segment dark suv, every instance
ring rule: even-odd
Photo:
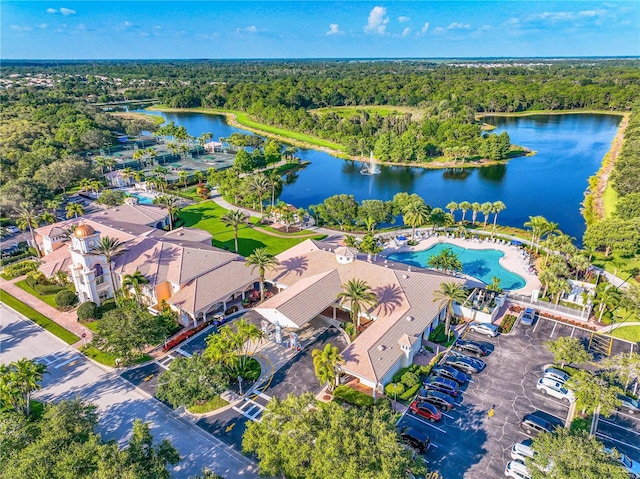
[[[640,414],[640,401],[632,398],[625,395],[618,395],[618,397],[622,402],[618,409],[630,415]]]
[[[470,379],[467,374],[451,366],[445,365],[439,366],[434,366],[432,370],[432,374],[441,377],[452,380],[463,386],[468,383]]]
[[[444,393],[440,391],[428,389],[421,389],[418,394],[418,397],[421,401],[430,403],[437,407],[443,411],[447,411],[453,409],[455,405],[455,400],[450,394]]]
[[[454,397],[458,395],[458,384],[451,380],[440,377],[430,377],[424,384],[425,389],[430,389],[446,393]]]
[[[484,345],[480,343],[474,341],[458,340],[454,346],[457,350],[476,355],[477,357],[486,356],[489,352],[488,348]]]
[[[430,438],[425,434],[413,428],[405,427],[399,433],[401,440],[405,443],[421,453],[426,453],[430,445]]]
[[[541,417],[534,414],[528,414],[524,416],[519,425],[520,429],[532,438],[542,432],[547,432],[552,433],[556,426],[550,422]]]

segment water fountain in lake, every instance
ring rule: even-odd
[[[374,162],[373,156],[373,152],[370,152],[370,156],[369,163],[368,165],[364,165],[360,172],[363,175],[376,175],[381,173],[380,165]]]

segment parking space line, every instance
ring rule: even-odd
[[[554,414],[551,413],[545,410],[538,408],[536,408],[538,411],[543,412],[555,418],[560,419],[559,417]],[[565,422],[563,421],[562,421],[563,423]]]
[[[541,318],[539,317],[538,316],[538,320],[535,325],[532,331],[534,334],[538,326],[541,322]]]
[[[59,364],[57,364],[56,363],[55,368],[58,369],[80,358],[80,355],[78,354],[74,354],[71,358]]]
[[[434,428],[435,429],[445,434],[447,434],[447,432],[443,429],[436,426],[432,423],[428,421],[424,420],[418,416],[411,414],[410,417],[424,424]]]
[[[640,447],[633,445],[612,437],[606,434],[600,432],[596,432],[596,436],[598,436],[605,439],[606,440],[618,443],[623,445],[637,450],[640,451]]]
[[[626,414],[620,411],[613,411],[618,415],[623,416],[627,418],[633,419],[639,421],[640,421],[640,416],[638,416]]]
[[[192,357],[192,354],[189,353],[185,351],[180,348],[179,348],[175,351],[186,357]]]
[[[554,323],[553,329],[550,335],[550,338],[552,338],[558,324],[559,323],[555,322]]]
[[[640,431],[634,430],[636,429],[631,429],[624,426],[622,426],[608,420],[602,419],[600,419],[599,422],[611,425],[611,426],[628,431],[640,436]]]
[[[574,327],[573,326],[570,337],[573,338],[575,331],[576,328]]]
[[[454,417],[449,415],[444,412],[441,412],[442,415],[450,419],[454,419]]]

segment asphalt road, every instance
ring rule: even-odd
[[[43,382],[43,389],[35,395],[35,399],[50,402],[79,396],[98,405],[101,415],[99,431],[106,440],[113,439],[121,445],[125,444],[133,422],[137,417],[150,422],[152,433],[156,440],[169,439],[178,450],[183,459],[172,471],[175,478],[185,478],[200,473],[205,466],[228,478],[258,478],[256,464],[188,421],[179,417],[164,405],[133,386],[113,372],[105,370],[88,359],[30,321],[23,319],[5,307],[0,305],[0,362],[6,363],[25,357],[39,361],[48,366]]]

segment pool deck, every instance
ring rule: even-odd
[[[538,277],[528,271],[528,266],[524,261],[521,255],[521,249],[515,246],[470,239],[453,238],[442,236],[437,236],[424,239],[419,239],[419,243],[415,246],[401,245],[388,246],[382,251],[381,255],[385,256],[390,254],[408,252],[416,252],[425,250],[435,245],[443,243],[447,243],[468,249],[480,250],[485,249],[490,249],[502,251],[504,255],[499,261],[501,266],[510,271],[517,274],[523,278],[526,283],[524,287],[519,289],[510,291],[522,294],[529,294],[534,290],[540,290],[542,287]],[[473,278],[467,275],[463,276]]]

